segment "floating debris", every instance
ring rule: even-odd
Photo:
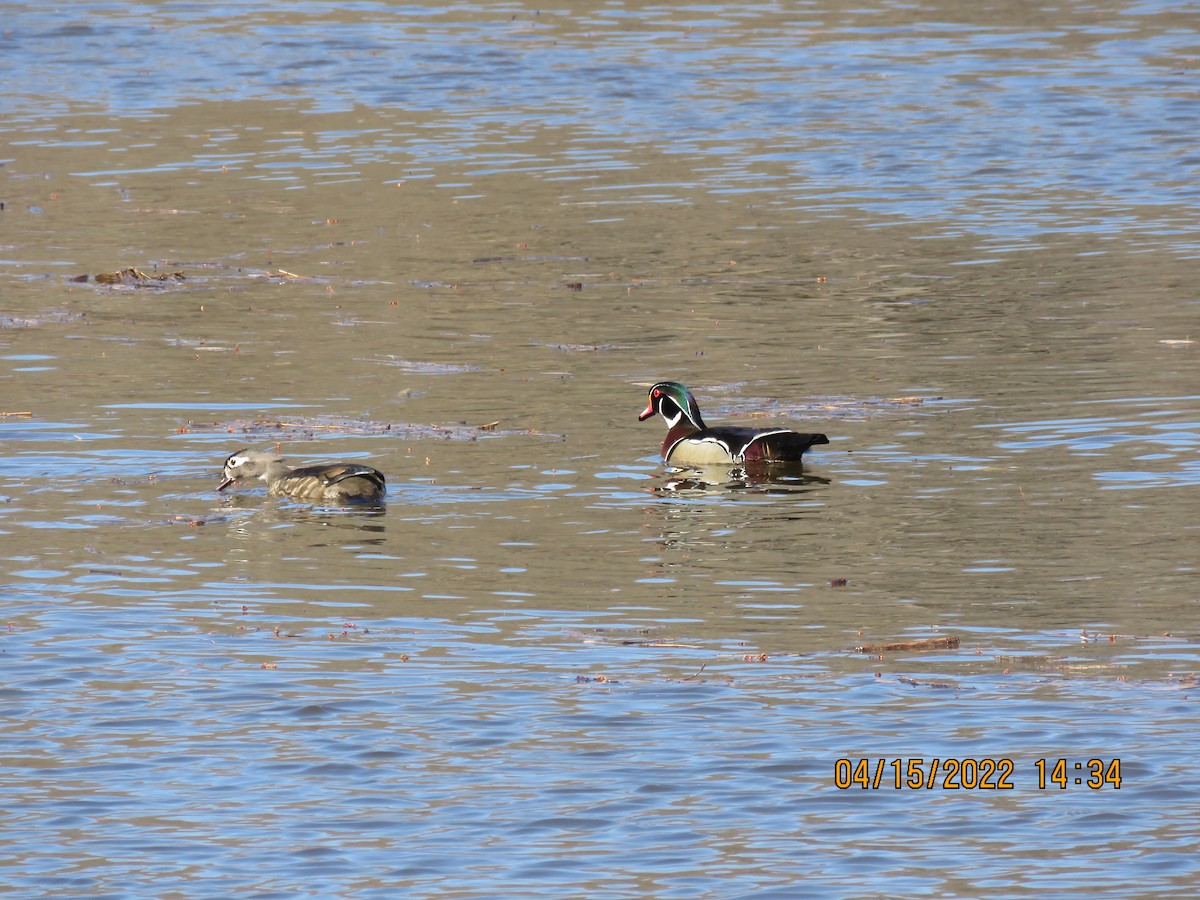
[[[898,676],[897,680],[902,683],[914,686],[922,686],[935,689],[950,690],[975,690],[971,687],[965,687],[956,683],[950,682],[936,681],[916,679],[905,676]]]
[[[589,261],[589,257],[571,256],[499,256],[495,257],[488,257],[476,258],[471,261],[475,264],[488,264],[506,262],[551,262],[574,261]]]
[[[910,652],[939,649],[955,649],[959,647],[960,641],[958,637],[942,637],[928,639],[859,646],[854,649],[858,653],[875,654],[883,652]]]
[[[616,684],[620,682],[603,674],[591,676],[585,675],[576,675],[574,680],[578,683],[607,684]]]
[[[91,281],[97,284],[106,285],[116,285],[130,287],[161,287],[168,283],[178,283],[186,280],[186,276],[181,272],[173,272],[150,275],[145,273],[134,267],[129,267],[114,273],[100,273],[93,276],[88,274],[79,275],[68,279],[74,283],[87,283]]]
[[[255,278],[281,281],[285,282],[290,281],[317,282],[319,279],[312,276],[307,276],[294,273],[281,269],[277,269],[273,271],[252,271],[248,273],[251,278]]]

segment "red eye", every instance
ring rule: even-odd
[[[654,389],[653,394],[654,397],[657,398],[661,397],[661,391],[658,389]]]

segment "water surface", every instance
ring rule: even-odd
[[[1196,684],[1197,294],[1197,180],[1191,68],[1199,17],[1188,5],[1111,3],[988,11],[947,4],[841,6],[574,4],[538,11],[507,3],[433,6],[74,3],[3,8],[0,174],[0,500],[5,886],[17,896],[427,896],[432,897],[1191,896],[1198,873],[1192,722]],[[690,385],[710,422],[785,423],[830,435],[801,474],[765,482],[665,469],[656,456],[664,424],[636,422],[649,384],[668,377]],[[268,500],[261,488],[216,495],[219,464],[233,449],[278,445],[294,461],[365,460],[388,473],[391,501],[381,514]],[[915,760],[1012,759],[1011,790],[835,786],[836,760]],[[93,279],[127,267],[185,280],[111,287]],[[1121,784],[1081,785],[1092,758],[1121,761]],[[1039,760],[1067,760],[1066,787],[1039,785]],[[881,648],[940,637],[959,643]]]

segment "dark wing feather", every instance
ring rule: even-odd
[[[386,489],[385,476],[373,467],[351,463],[319,465],[300,467],[289,472],[287,478],[294,483],[300,479],[311,478],[328,487],[357,478],[368,483],[353,491],[351,484],[346,486],[348,495],[369,495],[373,493],[383,493]]]
[[[811,446],[830,443],[824,434],[808,434],[785,430],[768,430],[730,426],[708,429],[708,433],[720,438],[729,444],[736,457],[751,461],[759,460],[769,462],[798,461]]]

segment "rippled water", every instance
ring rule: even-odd
[[[14,896],[426,896],[430,897],[1193,896],[1198,872],[1194,732],[1200,424],[1194,60],[1200,15],[1183,3],[1011,7],[574,4],[538,11],[516,5],[74,3],[0,6],[0,112],[0,561],[0,768],[6,864],[0,883]],[[664,469],[656,455],[664,425],[636,422],[648,384],[666,377],[692,386],[710,422],[793,423],[830,436],[801,473],[766,481]],[[351,512],[215,491],[220,463],[235,448],[279,444],[291,460],[366,459],[389,475],[387,510]],[[1012,760],[1011,789],[953,789],[943,767],[956,760]],[[93,279],[129,267],[185,280],[111,287]],[[1120,760],[1120,782],[1087,787],[1089,759]],[[838,787],[838,760],[868,760],[864,786]],[[931,785],[896,789],[894,775],[916,759]],[[1038,781],[1063,758],[1063,786]]]

